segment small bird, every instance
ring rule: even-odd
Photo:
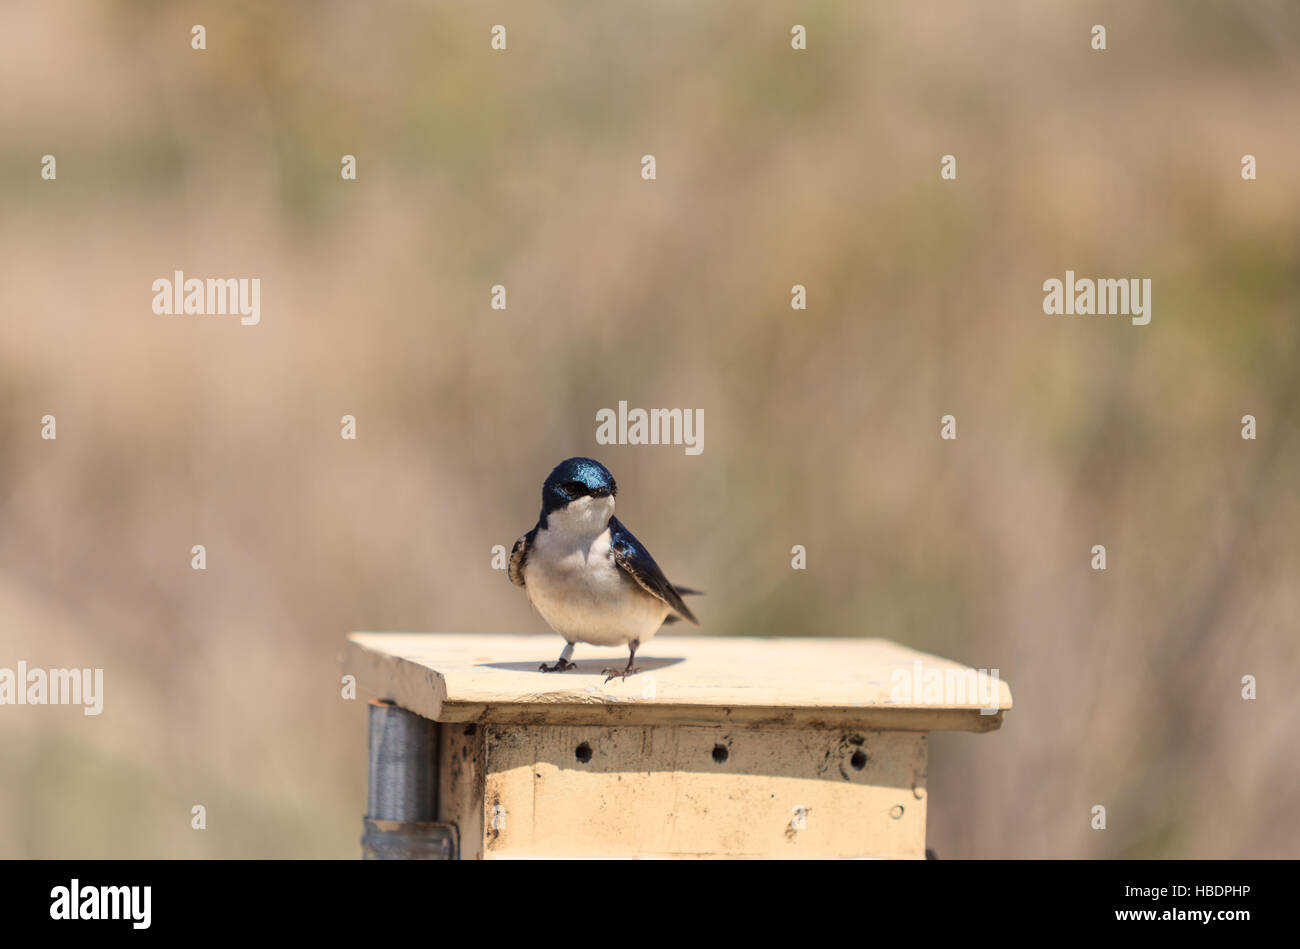
[[[612,474],[596,460],[576,456],[560,463],[545,480],[542,491],[542,509],[537,525],[514,544],[509,565],[509,580],[526,591],[530,603],[567,643],[556,664],[540,666],[541,672],[561,672],[575,667],[572,658],[575,641],[601,645],[627,644],[631,653],[625,669],[603,669],[607,681],[639,673],[633,665],[637,649],[651,639],[662,625],[684,619],[699,624],[681,596],[699,592],[671,585],[646,548],[613,516],[617,486]]]

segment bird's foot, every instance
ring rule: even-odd
[[[605,684],[615,678],[625,678],[629,676],[637,674],[641,671],[638,667],[633,667],[630,665],[622,669],[607,668],[603,669],[601,674],[606,675]]]
[[[553,665],[542,664],[539,671],[546,673],[553,672],[561,672],[576,668],[576,663],[560,657]]]

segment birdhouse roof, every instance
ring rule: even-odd
[[[660,634],[635,657],[639,674],[606,682],[601,669],[625,666],[627,652],[579,644],[576,669],[560,673],[541,673],[539,665],[553,661],[562,643],[559,637],[544,635],[396,633],[360,632],[347,636],[344,671],[356,676],[359,689],[436,721],[553,724],[739,724],[979,731],[995,730],[1012,704],[1011,688],[992,671],[980,671],[881,639],[837,637],[795,638],[707,637]]]

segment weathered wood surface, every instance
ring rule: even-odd
[[[360,689],[436,721],[564,725],[748,724],[769,726],[873,728],[912,731],[949,730],[986,731],[998,728],[1013,699],[1007,683],[953,662],[878,639],[694,637],[665,634],[655,638],[637,658],[641,674],[605,683],[601,668],[625,665],[626,652],[579,644],[575,671],[541,674],[539,664],[554,661],[563,643],[558,636],[542,635],[383,633],[353,633],[347,639],[344,670],[356,676]],[[925,683],[947,682],[950,688],[925,689]],[[910,694],[899,696],[899,684],[906,678]]]
[[[762,857],[862,857],[922,859],[925,851],[927,734],[917,732],[719,725],[621,726],[477,725],[443,724],[442,819],[458,824],[464,859],[532,857]]]

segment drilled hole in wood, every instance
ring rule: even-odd
[[[729,756],[728,748],[720,744],[716,744],[713,749],[712,754],[712,758],[716,763],[721,764],[727,761]]]
[[[575,750],[575,756],[577,760],[582,763],[586,763],[590,761],[592,756],[592,750],[590,746],[587,742],[582,742]]]
[[[851,764],[854,769],[861,770],[866,766],[867,761],[867,757],[865,753],[859,750],[860,751],[855,751],[851,758]]]

